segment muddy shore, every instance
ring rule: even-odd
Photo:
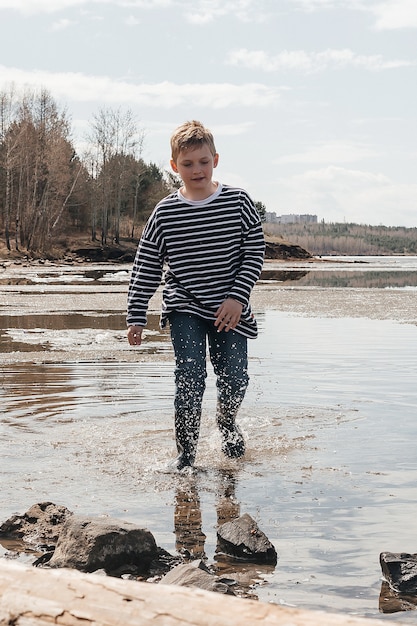
[[[0,362],[5,363],[34,361],[39,362],[55,362],[88,358],[94,353],[95,358],[116,359],[123,361],[150,360],[152,356],[144,349],[133,349],[126,344],[124,317],[125,313],[128,275],[131,268],[131,264],[80,264],[75,267],[61,264],[13,263],[8,262],[0,272],[0,314],[3,318],[3,327],[7,326],[7,316],[51,316],[80,314],[90,319],[94,328],[94,318],[118,315],[118,328],[111,329],[112,341],[81,346],[65,345],[40,353],[26,348],[24,352],[0,353]],[[297,283],[260,280],[253,290],[251,301],[254,312],[273,310],[311,317],[338,318],[346,316],[379,320],[390,320],[417,324],[417,312],[414,292],[393,289],[382,294],[380,289],[329,289],[297,287]],[[149,333],[157,332],[162,289],[159,288],[149,305]],[[297,261],[282,263],[266,260],[265,269],[277,267],[295,272],[303,270],[307,273],[312,266],[310,262]],[[104,279],[99,282],[85,279],[86,274],[101,273]],[[58,275],[61,280],[42,281],[38,276]],[[160,354],[158,358],[171,358],[170,354]],[[110,279],[106,285],[106,273]]]

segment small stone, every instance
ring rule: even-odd
[[[260,563],[277,564],[277,553],[275,548],[250,515],[245,514],[240,517],[224,524],[220,526],[217,532],[219,550],[242,560],[250,561]]]

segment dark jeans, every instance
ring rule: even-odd
[[[175,373],[175,426],[178,451],[190,456],[191,466],[194,460],[199,433],[202,402],[206,384],[206,346],[208,341],[210,358],[217,380],[217,421],[222,435],[235,429],[235,418],[246,391],[249,380],[248,373],[247,338],[233,330],[218,332],[213,322],[205,320],[195,315],[173,312],[169,316],[172,343],[174,348],[176,362]]]

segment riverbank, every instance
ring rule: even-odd
[[[114,243],[102,245],[99,241],[93,242],[85,238],[81,240],[73,240],[52,246],[48,254],[12,250],[8,250],[5,244],[0,239],[0,261],[8,262],[12,261],[41,262],[49,261],[71,263],[100,263],[104,262],[123,263],[133,263],[138,243],[138,240],[121,239],[119,244]],[[308,251],[297,245],[277,237],[266,237],[266,258],[279,260],[300,259],[311,259],[314,257]]]

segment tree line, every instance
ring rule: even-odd
[[[87,236],[103,245],[120,242],[121,237],[134,239],[140,226],[146,220],[157,201],[179,186],[179,178],[153,163],[146,163],[142,157],[144,134],[131,110],[100,109],[92,118],[85,139],[84,154],[78,154],[72,138],[70,121],[66,110],[61,109],[46,89],[28,89],[18,93],[13,85],[0,92],[0,229],[8,250],[26,251],[47,254],[69,236]]]
[[[353,223],[329,223],[322,222],[314,223],[265,224],[266,233],[276,237],[280,237],[302,247],[315,256],[324,255],[417,255],[417,228],[362,225]]]

